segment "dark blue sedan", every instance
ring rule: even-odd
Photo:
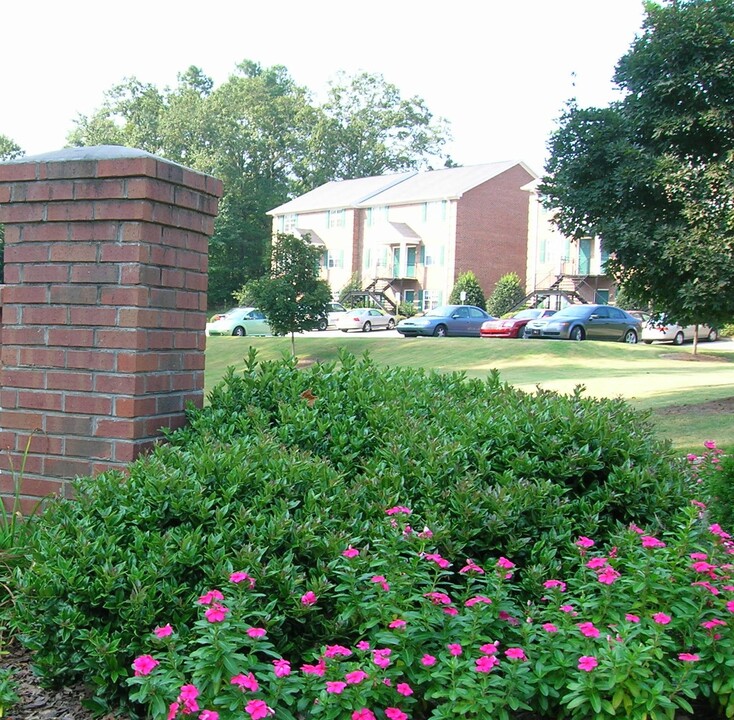
[[[472,305],[443,305],[428,311],[423,315],[413,317],[400,321],[396,328],[398,332],[407,337],[426,336],[444,337],[449,336],[464,336],[479,337],[482,324],[487,321],[496,319],[480,308]]]

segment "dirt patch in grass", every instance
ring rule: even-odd
[[[668,406],[655,410],[656,414],[665,416],[695,413],[705,415],[717,415],[730,414],[734,412],[734,396],[728,398],[718,399],[700,403],[675,405]]]
[[[718,355],[713,355],[698,353],[696,355],[686,352],[680,352],[676,353],[670,353],[662,355],[660,357],[667,360],[674,360],[700,362],[729,362],[729,359]]]

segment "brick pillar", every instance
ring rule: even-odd
[[[5,224],[5,285],[2,290],[2,338],[0,384],[0,494],[14,491],[10,468],[19,471],[28,445],[21,491],[26,511],[37,497],[69,492],[67,480],[112,468],[122,468],[155,442],[161,428],[176,428],[184,423],[186,403],[202,404],[206,316],[207,246],[222,189],[221,182],[139,150],[114,146],[77,148],[0,163],[0,222]]]

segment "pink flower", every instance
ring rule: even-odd
[[[543,586],[547,589],[558,588],[560,592],[565,592],[566,588],[566,583],[562,581],[554,579],[551,579],[544,582]]]
[[[671,616],[661,612],[653,615],[652,618],[655,623],[663,625],[666,625],[670,623],[672,619]]]
[[[166,626],[156,627],[153,631],[156,637],[161,638],[167,637],[173,634],[173,627],[169,624],[164,625]]]
[[[390,586],[387,582],[385,577],[381,575],[375,575],[371,578],[371,582],[376,584],[380,584],[381,588],[386,592],[390,590]]]
[[[466,561],[466,565],[458,572],[461,574],[472,572],[479,574],[484,574],[485,571],[471,559],[467,557]]]
[[[229,579],[233,583],[238,584],[242,582],[247,582],[252,590],[255,586],[255,579],[246,572],[240,571],[236,571],[231,574]]]
[[[396,691],[400,694],[407,697],[413,694],[413,690],[408,683],[398,683],[396,687]]]
[[[463,649],[461,644],[455,643],[446,645],[449,651],[452,656],[461,656]]]
[[[583,656],[579,658],[578,669],[587,672],[589,672],[598,666],[598,660],[593,656]]]
[[[716,565],[711,564],[705,561],[696,561],[691,566],[694,571],[700,573],[711,573],[716,570]]]
[[[413,512],[405,506],[397,505],[386,510],[386,514],[388,515],[401,514],[405,514],[409,515]]]
[[[366,708],[362,708],[353,712],[351,718],[353,720],[376,720],[375,715],[370,710]]]
[[[347,685],[345,682],[339,681],[326,681],[326,692],[333,694],[340,694],[346,689]]]
[[[360,669],[358,669],[353,671],[346,674],[345,679],[348,684],[358,684],[369,677],[367,673]]]
[[[705,553],[699,552],[693,552],[695,553],[690,553],[689,557],[693,560],[707,560],[709,556]]]
[[[366,651],[370,649],[370,645],[369,642],[365,641],[361,641],[356,644],[357,649],[361,650],[362,651]]]
[[[159,665],[159,661],[154,658],[150,655],[146,654],[138,657],[133,661],[132,666],[133,667],[135,676],[145,676],[151,673],[154,668]]]
[[[661,548],[666,547],[666,544],[652,536],[644,535],[641,537],[642,546],[646,548]]]
[[[179,710],[180,706],[178,702],[172,702],[169,706],[169,711],[167,716],[167,720],[175,720]]]
[[[215,711],[204,709],[199,716],[199,720],[219,720],[219,713]]]
[[[250,691],[253,692],[257,692],[259,688],[259,684],[253,673],[249,672],[247,675],[239,674],[231,678],[231,684]]]
[[[499,659],[494,655],[484,655],[475,660],[475,671],[483,673],[490,673],[495,666],[499,665]]]
[[[384,649],[375,649],[373,656],[373,660],[374,664],[383,669],[389,667],[390,663],[390,656],[392,651],[386,648]]]
[[[424,558],[430,561],[434,562],[438,565],[443,569],[450,567],[451,563],[447,560],[442,557],[439,553],[428,553],[423,555]]]
[[[730,535],[724,531],[718,523],[715,523],[709,526],[709,530],[711,533],[720,537],[723,539],[730,539]]]
[[[318,663],[314,665],[310,664],[305,664],[301,665],[301,671],[305,674],[311,674],[319,676],[323,676],[326,668],[325,661],[323,658],[320,658]]]
[[[734,600],[732,601],[728,601],[726,604],[726,608],[728,612],[734,613]]]
[[[210,605],[214,602],[218,600],[223,600],[224,598],[223,594],[218,590],[214,589],[199,597],[198,603],[204,605]]]
[[[518,620],[510,615],[506,611],[502,610],[498,614],[498,618],[507,622],[511,625],[516,626],[520,623]]]
[[[458,610],[454,607],[442,607],[442,611],[446,614],[452,616],[458,615]]]
[[[385,708],[385,715],[388,720],[408,720],[408,715],[397,708],[391,707]]]
[[[503,556],[501,556],[496,563],[497,567],[508,570],[515,568],[515,564]]]
[[[246,632],[249,637],[254,638],[264,637],[267,634],[265,628],[254,627],[250,627],[252,628],[248,628]]]
[[[580,536],[576,542],[576,546],[587,549],[595,545],[595,541],[589,538],[584,536]]]
[[[600,633],[598,629],[594,626],[592,622],[583,622],[576,624],[578,628],[583,635],[587,637],[592,637],[594,638],[599,637]]]
[[[224,621],[229,610],[228,608],[222,605],[216,603],[207,608],[204,614],[208,622],[215,623]]]
[[[199,708],[196,698],[199,696],[199,692],[195,685],[187,684],[181,687],[179,695],[177,699],[179,702],[183,704],[183,710],[184,714],[191,714],[195,712],[198,712]]]
[[[421,657],[421,662],[424,666],[429,667],[433,666],[437,661],[435,657],[429,654],[424,654],[422,658]]]
[[[696,654],[686,653],[679,653],[678,659],[684,662],[696,662],[700,660],[700,656]]]
[[[552,623],[546,623],[542,625],[542,627],[545,631],[549,633],[554,633],[559,631],[558,627]]]
[[[261,720],[269,716],[274,715],[274,710],[267,705],[263,700],[255,699],[248,702],[245,708],[245,710],[250,716],[252,720]]]
[[[347,549],[342,552],[342,556],[347,557],[345,558],[351,559],[359,555],[359,550],[355,548],[350,544]]]
[[[318,599],[316,595],[313,591],[308,591],[302,595],[300,599],[302,604],[305,606],[310,606],[315,604]]]
[[[595,570],[601,568],[605,566],[607,562],[607,557],[595,557],[590,560],[586,563],[586,567]]]
[[[389,623],[388,627],[391,629],[402,629],[406,627],[406,621],[401,619],[397,619]]]
[[[479,649],[483,654],[490,655],[497,653],[498,649],[499,642],[492,643],[483,644]]]
[[[708,590],[711,594],[715,595],[719,595],[720,591],[709,582],[707,581],[699,581],[695,582],[691,582],[691,586],[699,586],[703,587]]]
[[[475,605],[480,603],[485,604],[491,604],[492,600],[485,596],[481,595],[477,595],[470,598],[465,602],[465,607],[471,607]]]
[[[700,623],[702,624],[700,625],[706,629],[712,629],[718,626],[726,626],[727,623],[725,621],[718,619],[713,619],[711,620]]]
[[[516,647],[510,647],[504,652],[505,656],[509,659],[524,660],[528,660],[522,648]]]
[[[599,573],[597,577],[599,582],[609,585],[613,584],[618,578],[619,580],[620,575],[617,571],[610,567],[606,567],[603,571]]]
[[[704,442],[704,447],[711,450],[716,448],[716,442],[712,440],[708,440]]]
[[[424,526],[424,530],[419,533],[418,532],[418,537],[422,539],[429,539],[433,537],[433,534],[431,530],[426,526]]]
[[[633,532],[640,535],[644,534],[644,531],[640,528],[633,522],[629,524],[629,529]]]
[[[331,658],[339,656],[345,657],[349,657],[353,654],[351,650],[347,647],[336,644],[334,645],[327,645],[324,654],[325,658]]]
[[[272,661],[274,668],[274,672],[275,676],[280,678],[290,675],[291,671],[291,667],[289,661],[282,658]]]
[[[639,623],[640,621],[640,617],[633,614],[629,614],[629,613],[625,615],[625,620],[632,623]]]
[[[575,615],[577,614],[574,610],[572,605],[566,604],[559,607],[560,610],[565,613]]]
[[[443,604],[450,605],[452,601],[448,595],[444,593],[440,592],[430,592],[423,595],[430,599],[434,605],[439,605]]]

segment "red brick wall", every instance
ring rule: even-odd
[[[184,423],[186,403],[203,403],[203,385],[207,274],[207,246],[222,189],[220,181],[136,150],[117,147],[72,148],[57,153],[0,164],[0,222],[5,223],[5,285],[2,292],[2,339],[0,377],[0,469],[17,471],[25,460],[22,490],[25,508],[48,493],[68,493],[68,479],[112,468],[123,468],[156,441],[162,428],[174,428]],[[0,474],[0,494],[13,492],[12,472]]]
[[[469,270],[475,273],[487,297],[491,294],[497,281],[508,272],[516,272],[524,288],[527,262],[529,194],[519,188],[535,178],[519,164],[505,172],[465,193],[457,204],[457,224],[455,278]]]

